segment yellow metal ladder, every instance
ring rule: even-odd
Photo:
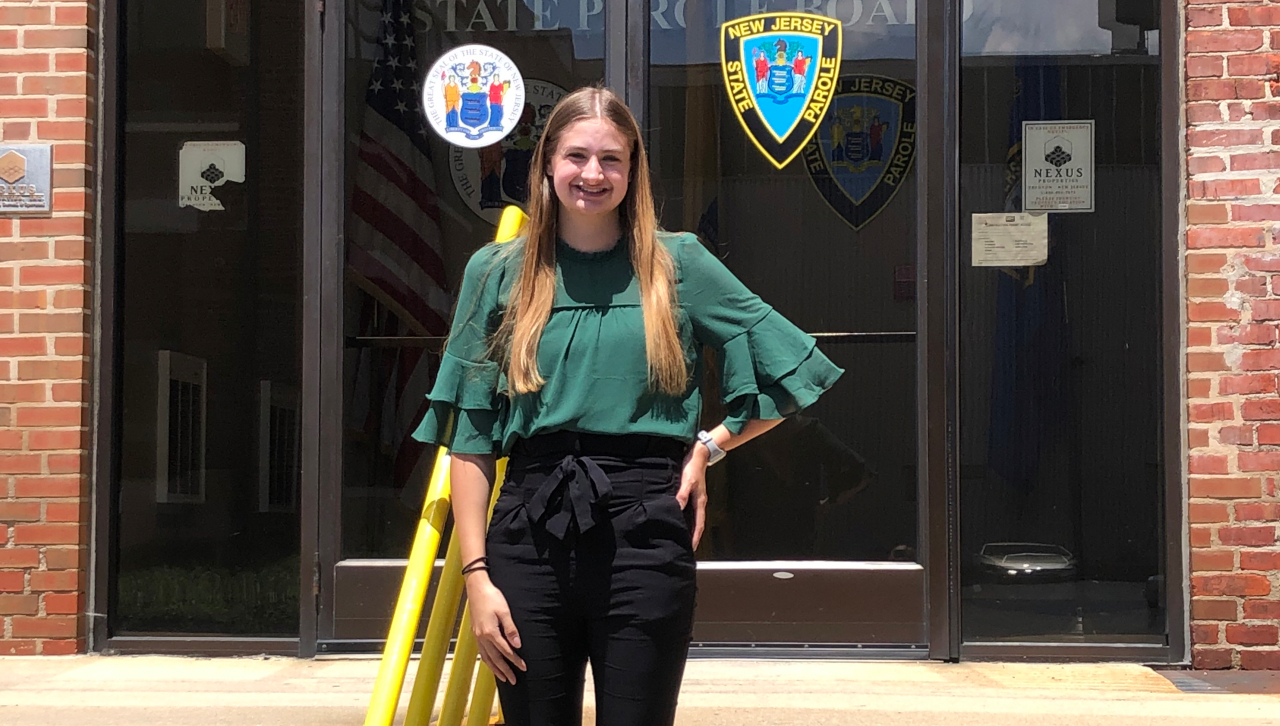
[[[363,726],[392,726],[400,698],[436,557],[450,508],[449,452],[442,445],[438,450],[370,702]],[[463,592],[460,553],[454,529],[433,602],[408,707],[405,726],[426,726],[430,723]],[[469,610],[464,608],[449,676],[437,723],[441,726],[461,726],[465,712],[466,726],[479,726],[502,722],[491,720],[496,685],[492,672],[478,660],[477,644],[471,632]],[[496,243],[515,239],[526,217],[518,207],[510,206],[504,209],[495,236]],[[506,459],[498,460],[489,510],[498,494],[505,473]]]

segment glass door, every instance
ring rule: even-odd
[[[694,232],[749,288],[818,340],[821,350],[848,372],[816,405],[734,452],[709,473],[709,526],[699,553],[699,607],[694,639],[702,643],[917,646],[925,642],[925,582],[919,549],[916,390],[916,175],[914,169],[917,117],[915,3],[822,4],[842,36],[843,55],[832,101],[810,141],[780,170],[761,152],[761,126],[754,137],[735,112],[721,65],[722,25],[759,11],[795,11],[796,5],[694,0],[676,5],[652,5],[645,124],[663,227]],[[747,83],[768,85],[770,73],[797,75],[808,69],[804,41],[730,39],[746,67]],[[708,380],[705,401],[719,401],[716,381]],[[722,413],[707,405],[706,421],[714,425]]]

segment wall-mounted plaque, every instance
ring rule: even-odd
[[[17,214],[50,214],[52,209],[51,166],[51,144],[28,144],[24,145],[0,145],[0,214],[8,215]]]

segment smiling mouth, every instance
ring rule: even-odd
[[[593,188],[578,184],[573,186],[579,193],[588,198],[603,198],[611,191],[606,187]]]

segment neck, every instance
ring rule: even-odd
[[[570,247],[583,252],[593,252],[606,250],[612,248],[621,236],[620,217],[616,210],[607,214],[585,216],[571,213],[561,208],[558,218],[558,234]]]

